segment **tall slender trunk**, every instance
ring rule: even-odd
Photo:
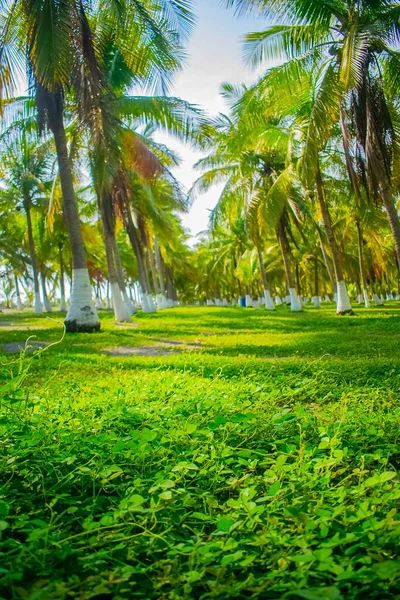
[[[144,275],[146,283],[146,288],[148,291],[148,296],[152,297],[153,293],[154,289],[153,291],[150,281],[149,272],[149,257],[146,248],[143,254],[143,257]]]
[[[66,312],[67,309],[66,304],[65,290],[64,271],[64,264],[63,257],[62,253],[63,247],[62,243],[59,243],[59,258],[60,280],[60,311],[65,312]]]
[[[365,273],[363,239],[361,226],[360,222],[358,218],[356,218],[356,223],[358,242],[358,250],[359,266],[361,283],[362,289],[362,293],[364,300],[365,305],[368,309],[370,305],[369,298],[366,275]]]
[[[165,290],[164,271],[162,258],[160,248],[156,237],[154,237],[154,245],[156,262],[159,280],[160,284],[161,292],[162,295],[165,295]]]
[[[19,311],[23,309],[23,307],[20,294],[18,278],[17,275],[14,274],[14,279],[16,295],[16,302],[17,310],[19,310]]]
[[[56,149],[63,200],[63,209],[69,234],[72,256],[73,271],[72,276],[72,289],[70,306],[65,321],[66,332],[90,332],[100,330],[100,325],[95,307],[93,306],[90,280],[87,265],[86,257],[73,181],[71,165],[69,157],[63,119],[63,112],[61,96],[61,91],[57,94],[48,94],[49,110],[49,125],[53,133]]]
[[[124,273],[122,265],[121,258],[115,234],[112,239],[113,243],[113,252],[114,256],[117,275],[119,285],[124,301],[131,315],[136,313],[137,310],[133,302],[129,297],[127,292]]]
[[[344,150],[346,165],[352,189],[355,195],[357,206],[361,208],[361,192],[357,175],[353,163],[350,151],[350,134],[347,125],[343,107],[341,107],[340,117]],[[359,265],[362,288],[362,294],[364,298],[365,306],[369,308],[369,299],[363,259],[363,239],[361,227],[361,223],[359,217],[355,215],[356,224],[358,235],[358,245]]]
[[[131,322],[131,317],[130,312],[124,301],[120,287],[115,263],[114,246],[114,240],[115,236],[113,215],[110,212],[113,206],[108,206],[108,212],[105,204],[107,201],[111,202],[111,198],[103,198],[98,198],[103,228],[103,236],[106,253],[108,275],[108,279],[110,284],[115,318],[116,322]]]
[[[382,147],[383,144],[381,132],[378,132],[378,124],[375,117],[374,100],[369,93],[367,93],[365,106],[366,110],[367,132],[366,155],[366,162],[367,176],[371,187],[375,193],[379,193],[382,199],[387,214],[390,227],[394,240],[397,258],[400,265],[400,221],[392,191],[389,168],[383,154]]]
[[[302,290],[301,286],[300,275],[299,265],[300,264],[296,263],[295,271],[296,277],[296,283],[297,293],[299,297],[302,297]]]
[[[289,244],[287,238],[282,219],[281,218],[277,231],[277,235],[281,251],[282,258],[286,274],[287,284],[289,290],[291,309],[293,311],[301,311],[302,309],[299,299],[297,295],[291,270],[289,254],[290,254]]]
[[[174,303],[177,299],[177,297],[174,285],[172,272],[170,268],[171,267],[165,266],[166,275],[167,295],[168,303],[170,307],[174,306]]]
[[[51,304],[49,300],[46,288],[46,279],[42,268],[41,272],[41,276],[42,292],[43,302],[46,312],[51,313],[52,309]]]
[[[314,258],[314,294],[312,300],[313,303],[316,308],[320,308],[320,304],[319,283],[319,273],[318,262],[318,258],[316,255]]]
[[[319,164],[317,164],[316,179],[317,195],[322,215],[324,225],[328,241],[331,251],[331,255],[333,263],[337,289],[337,313],[342,314],[351,313],[352,309],[343,276],[340,260],[339,252],[334,235],[329,209],[326,200],[325,191]]]
[[[124,212],[123,210],[125,226],[133,251],[135,255],[138,267],[138,277],[142,292],[141,300],[143,312],[155,312],[156,308],[152,296],[146,268],[145,259],[136,228],[134,224],[130,208],[129,206],[124,206]]]
[[[110,291],[110,284],[109,280],[107,280],[106,287],[106,307],[107,309],[111,308]]]
[[[151,271],[152,277],[153,282],[156,295],[159,295],[161,292],[161,290],[157,276],[157,272],[156,267],[154,254],[149,248],[148,254]]]
[[[43,309],[42,303],[40,297],[40,292],[39,275],[37,259],[33,235],[33,231],[31,213],[31,201],[28,195],[23,198],[24,209],[26,214],[29,244],[30,256],[33,274],[34,286],[34,312],[38,314],[42,313]]]
[[[146,288],[146,283],[144,273],[144,268],[142,251],[135,226],[133,222],[132,216],[129,207],[126,207],[125,214],[125,226],[127,231],[136,260],[138,268],[138,279],[144,293],[148,294],[148,290]]]
[[[326,268],[327,270],[328,276],[332,286],[333,293],[335,293],[336,289],[336,285],[334,276],[332,270],[330,260],[326,252],[323,242],[322,236],[319,227],[316,225],[318,236],[319,237],[320,247]]]
[[[261,248],[257,245],[257,250],[260,272],[264,290],[265,308],[268,310],[275,310],[274,302],[273,302],[270,291],[270,287],[266,273]]]

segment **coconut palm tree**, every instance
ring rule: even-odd
[[[12,210],[23,210],[25,214],[29,247],[30,261],[33,273],[34,289],[34,307],[35,313],[42,313],[42,302],[40,296],[40,284],[39,280],[40,272],[35,242],[33,214],[38,208],[44,212],[51,179],[51,168],[53,156],[52,149],[48,141],[39,142],[35,133],[30,132],[22,123],[21,127],[4,134],[1,141],[2,159],[2,181],[0,191],[1,203],[8,203]]]
[[[73,284],[71,302],[65,323],[67,331],[92,331],[100,328],[96,312],[92,305],[90,283],[84,245],[77,207],[64,122],[65,97],[68,91],[73,92],[75,103],[83,123],[88,126],[107,100],[103,88],[105,82],[99,64],[97,50],[98,33],[107,31],[111,39],[119,44],[120,54],[128,62],[133,55],[143,55],[144,72],[136,73],[138,81],[143,75],[153,82],[160,73],[168,76],[178,66],[174,54],[181,45],[181,38],[173,25],[181,26],[182,32],[190,28],[192,18],[187,1],[164,0],[156,4],[148,0],[129,0],[123,4],[115,0],[107,4],[83,3],[77,0],[44,2],[40,0],[7,3],[1,36],[0,63],[0,96],[4,98],[15,80],[10,75],[10,67],[14,73],[27,62],[34,85],[35,97],[41,126],[47,125],[53,135],[56,148],[63,199],[63,206],[70,238],[73,260]],[[107,112],[102,110],[102,124],[107,125],[104,116]],[[152,65],[149,71],[149,61]]]
[[[268,58],[285,61],[280,71],[288,86],[296,75],[297,68],[305,66],[310,61],[318,61],[320,68],[320,92],[316,106],[315,132],[314,141],[318,139],[321,129],[329,130],[339,118],[340,112],[348,109],[355,124],[354,138],[360,150],[357,154],[359,170],[365,174],[364,182],[369,194],[383,202],[395,243],[397,258],[400,265],[400,222],[396,207],[392,175],[393,162],[396,156],[397,131],[393,124],[393,107],[391,99],[399,91],[400,54],[396,45],[398,34],[398,22],[397,7],[385,0],[350,2],[342,0],[228,0],[227,5],[235,7],[238,12],[255,10],[276,23],[263,31],[249,34],[246,38],[246,54],[254,65]],[[344,147],[351,182],[356,194],[359,184],[348,158],[349,144],[343,127]],[[320,197],[324,193],[320,184]]]
[[[230,86],[224,85],[224,93],[236,96],[231,118],[222,115],[215,125],[215,132],[209,144],[214,151],[206,158],[199,161],[197,167],[207,171],[196,181],[191,192],[192,196],[215,183],[225,182],[215,214],[224,214],[224,208],[233,202],[240,202],[247,222],[247,230],[258,251],[259,265],[263,278],[265,299],[267,308],[273,309],[269,286],[263,263],[261,248],[262,236],[259,224],[273,226],[279,240],[290,293],[292,310],[302,310],[296,293],[291,272],[290,259],[290,247],[287,233],[291,220],[296,218],[296,203],[301,202],[295,170],[289,157],[293,143],[293,135],[289,124],[285,124],[271,118],[260,103],[255,101],[255,95],[244,88],[237,92]]]

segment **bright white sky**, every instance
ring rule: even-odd
[[[251,84],[257,77],[244,63],[242,56],[241,37],[248,32],[263,29],[263,21],[235,16],[233,10],[224,9],[222,0],[196,0],[197,27],[192,36],[187,49],[189,57],[188,66],[177,77],[170,93],[202,107],[211,115],[228,110],[219,92],[221,84],[225,82]],[[193,237],[208,227],[209,210],[215,206],[221,187],[215,187],[211,191],[197,199],[189,213],[183,217],[184,226],[189,229]],[[166,136],[159,134],[157,140],[165,143],[178,152],[183,160],[182,166],[174,171],[175,176],[188,190],[198,175],[193,169],[193,165],[202,155]]]

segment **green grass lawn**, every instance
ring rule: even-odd
[[[336,317],[333,305],[295,315],[282,306],[273,314],[235,308],[181,308],[135,317],[132,326],[115,326],[110,312],[103,312],[101,333],[69,335],[37,355],[27,355],[23,361],[1,349],[0,472],[0,597],[30,599],[129,599],[178,600],[220,598],[335,600],[400,598],[400,484],[400,305],[394,301],[379,309],[357,309],[355,316]],[[22,342],[33,334],[38,341],[57,342],[62,338],[62,315],[42,316],[0,314],[0,344]],[[121,348],[146,348],[147,356],[105,354],[119,354]]]

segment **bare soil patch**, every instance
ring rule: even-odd
[[[136,347],[117,347],[105,348],[100,352],[111,356],[122,356],[126,357],[131,356],[143,356],[150,357],[167,356],[180,351],[172,350],[171,348],[156,346],[140,346]]]
[[[0,347],[8,353],[19,353],[21,349],[26,351],[27,353],[31,353],[38,349],[48,347],[52,342],[38,341],[29,341],[28,344],[25,340],[20,342],[13,342],[0,345]]]

